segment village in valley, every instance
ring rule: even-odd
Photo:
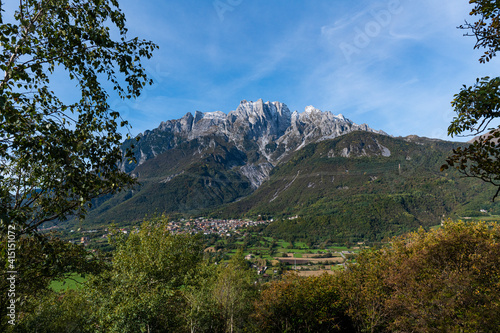
[[[243,228],[247,228],[265,224],[268,224],[274,220],[260,220],[256,221],[248,219],[214,219],[201,217],[186,219],[183,218],[177,221],[172,221],[168,222],[167,229],[173,234],[181,234],[185,233],[192,234],[214,235],[230,237],[233,234],[239,234]],[[97,227],[89,230],[82,230],[82,228],[76,228],[69,231],[71,243],[82,244],[86,246],[92,243],[100,243],[111,235],[113,229],[106,227],[101,228]],[[135,226],[116,229],[115,231],[125,234],[136,231],[138,227]]]
[[[254,231],[271,223],[273,219],[266,220],[238,219],[217,219],[202,217],[182,218],[169,221],[166,227],[173,234],[200,234],[204,238],[206,255],[214,257],[214,261],[223,262],[229,260],[238,250],[242,250],[245,257],[263,278],[269,278],[280,275],[287,270],[293,270],[304,276],[317,275],[325,272],[330,273],[342,268],[349,261],[354,260],[356,253],[365,245],[361,243],[346,247],[332,244],[326,245],[322,248],[311,248],[302,242],[292,242],[270,237],[265,237]],[[112,249],[109,239],[115,235],[120,234],[125,237],[139,230],[137,226],[114,228],[102,226],[86,230],[83,227],[62,231],[62,237],[68,239],[71,243],[83,245],[90,250],[106,252]]]
[[[201,217],[190,219],[181,219],[178,221],[169,222],[167,229],[174,233],[202,233],[205,235],[216,234],[220,236],[231,236],[231,233],[240,233],[241,229],[270,223],[274,220],[261,220],[255,221],[248,219],[213,219]]]

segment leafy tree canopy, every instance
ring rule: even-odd
[[[478,178],[499,187],[492,199],[493,201],[500,192],[500,149],[499,141],[500,133],[500,127],[490,127],[491,122],[500,116],[500,78],[483,77],[477,79],[474,85],[470,86],[464,85],[452,102],[456,115],[448,129],[448,134],[452,136],[457,135],[481,135],[468,146],[454,149],[453,153],[447,160],[447,164],[442,166],[441,171],[451,166],[456,168],[466,176]],[[482,64],[490,61],[500,49],[500,2],[487,0],[469,0],[475,6],[469,14],[478,19],[473,23],[466,22],[458,28],[467,30],[466,36],[474,36],[476,40],[475,49],[485,48],[486,50],[479,60]]]
[[[120,127],[129,125],[120,118],[119,112],[109,109],[107,88],[111,87],[122,99],[138,97],[145,84],[152,84],[140,62],[142,58],[150,58],[156,45],[151,42],[127,37],[125,17],[116,0],[21,0],[15,13],[0,12],[0,68],[4,75],[0,82],[0,208],[1,228],[15,224],[19,233],[32,233],[45,221],[62,220],[69,215],[84,216],[90,200],[103,194],[117,192],[122,186],[131,185],[135,181],[116,167],[122,159]],[[72,101],[54,92],[55,82],[60,86],[65,79],[69,85],[75,85],[80,94]]]
[[[118,237],[116,242],[117,248],[114,254],[111,269],[91,278],[89,282],[87,291],[93,306],[93,322],[105,332],[178,332],[183,323],[183,311],[186,307],[181,291],[189,285],[194,279],[197,266],[202,259],[202,243],[199,236],[186,234],[178,235],[173,235],[168,231],[167,220],[163,217],[156,217],[143,223],[140,229],[135,230],[127,237]]]
[[[469,3],[474,4],[474,8],[471,10],[470,15],[477,17],[476,21],[472,23],[466,22],[458,28],[471,31],[465,35],[476,37],[476,43],[474,48],[484,48],[487,49],[479,61],[483,63],[492,59],[500,49],[500,42],[499,38],[500,26],[500,5],[498,1],[492,0],[470,0]]]

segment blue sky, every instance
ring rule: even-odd
[[[453,116],[450,102],[463,84],[472,84],[476,77],[497,75],[499,62],[495,60],[485,65],[478,62],[482,50],[473,50],[474,37],[465,37],[456,27],[469,18],[470,5],[467,0],[357,0],[275,0],[271,1],[253,0],[120,0],[120,5],[126,15],[129,35],[151,40],[159,45],[152,59],[144,63],[155,84],[147,88],[139,99],[125,102],[113,97],[110,104],[132,123],[132,135],[157,127],[161,121],[179,118],[188,112],[221,110],[226,113],[236,108],[241,100],[281,101],[301,113],[307,105],[341,114],[359,124],[364,123],[395,136],[415,135],[447,139],[447,128]]]

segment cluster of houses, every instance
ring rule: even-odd
[[[199,217],[200,218],[186,219],[182,219],[179,221],[173,221],[168,223],[168,229],[173,233],[190,233],[194,234],[198,233],[202,233],[206,235],[213,234],[217,234],[223,236],[231,236],[232,233],[239,233],[238,229],[265,224],[272,222],[272,219],[268,221],[266,220],[255,221],[246,219],[245,220],[237,219],[214,219]]]
[[[173,233],[188,233],[193,234],[202,233],[206,235],[216,234],[229,237],[234,233],[238,234],[240,228],[245,228],[262,224],[266,224],[271,222],[274,220],[262,220],[256,221],[245,219],[246,220],[238,219],[214,219],[199,217],[200,218],[182,219],[178,221],[173,221],[169,222],[167,228]],[[92,237],[84,235],[79,238],[70,240],[71,243],[76,243],[84,245],[88,245]],[[81,231],[80,234],[87,234],[98,233],[100,230],[91,230],[87,231]],[[101,237],[106,239],[109,235],[107,227]],[[130,231],[122,227],[119,232],[126,234]],[[76,232],[75,230],[71,230],[70,233]]]

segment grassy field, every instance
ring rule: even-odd
[[[268,247],[264,247],[259,243],[252,246],[248,246],[243,252],[244,255],[252,254],[254,257],[250,260],[253,262],[258,262],[263,259],[267,261],[268,266],[278,266],[279,262],[287,266],[292,266],[303,267],[307,270],[312,270],[316,271],[325,265],[332,265],[336,271],[342,265],[337,265],[345,262],[345,260],[342,256],[341,251],[348,251],[356,253],[360,251],[360,249],[347,249],[347,247],[331,247],[327,249],[313,249],[303,248],[299,249],[275,248],[271,254]],[[238,251],[235,249],[225,251],[228,256],[225,260],[226,261]],[[327,253],[331,254],[329,256],[321,257],[319,256]],[[309,274],[317,274],[315,273],[306,273]],[[276,242],[281,243],[282,241]]]
[[[55,291],[58,292],[70,289],[77,289],[82,283],[86,281],[86,277],[81,277],[79,274],[75,273],[66,279],[62,281],[54,281],[50,284],[50,288]]]
[[[352,244],[355,246],[346,246],[332,245],[325,248],[309,248],[305,242],[295,242],[292,244],[282,239],[277,239],[270,237],[261,237],[258,241],[252,242],[243,242],[240,240],[233,240],[230,245],[224,241],[224,246],[232,245],[231,249],[222,250],[226,253],[225,262],[238,251],[236,248],[241,246],[245,243],[243,255],[253,254],[253,258],[249,260],[261,267],[267,262],[268,269],[266,274],[272,276],[277,272],[284,270],[297,270],[299,275],[306,276],[318,275],[325,273],[331,274],[336,271],[344,269],[343,265],[346,261],[344,254],[340,252],[349,252],[347,262],[354,260],[355,254],[365,247],[364,244]],[[218,244],[223,244],[221,239]]]

